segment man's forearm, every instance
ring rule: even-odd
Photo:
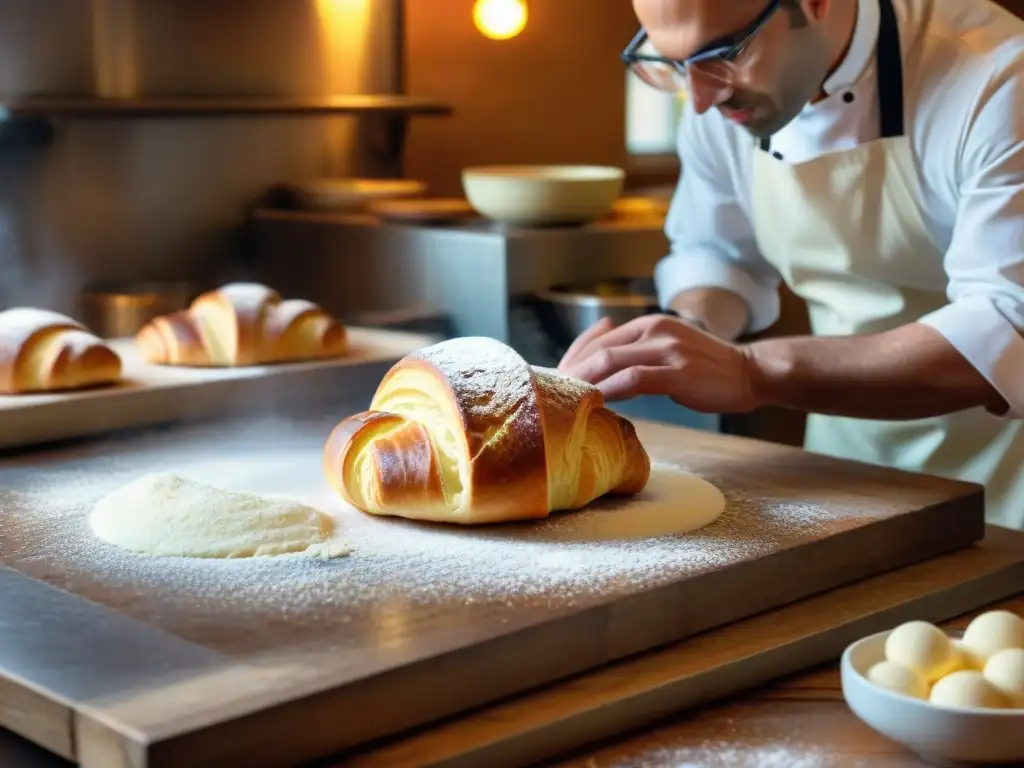
[[[980,405],[1002,414],[1007,408],[1005,401],[984,377],[937,331],[923,324],[910,324],[888,332],[866,336],[836,337],[797,337],[760,340],[744,347],[749,359],[755,399],[760,405],[771,405],[814,413],[874,419],[901,420],[941,415]]]
[[[749,323],[749,313],[745,301],[733,292],[719,288],[698,288],[682,292],[672,300],[671,308],[683,318],[699,320],[713,335],[725,340],[734,340],[741,335]]]

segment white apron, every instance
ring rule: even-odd
[[[891,0],[883,0],[877,58],[882,138],[848,151],[835,152],[792,166],[773,157],[768,139],[754,150],[754,227],[759,250],[778,270],[792,290],[807,303],[813,333],[818,336],[864,334],[888,330],[912,322],[948,303],[942,251],[932,242],[923,219],[914,154],[904,131],[902,67],[898,27]],[[1024,530],[1024,420],[1002,420],[979,407],[946,416],[906,421],[876,421],[809,414],[804,448],[823,454],[984,484],[988,522]]]

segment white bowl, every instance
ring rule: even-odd
[[[624,185],[625,172],[618,167],[579,165],[512,165],[502,166],[470,167],[462,171],[462,182],[466,198],[479,214],[495,221],[520,225],[545,225],[589,222],[610,212]]]
[[[933,764],[955,766],[1024,761],[1024,709],[949,708],[887,690],[869,681],[866,675],[871,666],[885,658],[884,645],[890,632],[886,631],[859,640],[846,649],[841,660],[841,675],[843,695],[853,712],[864,722],[878,732],[905,746]]]

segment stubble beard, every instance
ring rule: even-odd
[[[744,125],[747,131],[757,139],[769,138],[794,120],[800,113],[818,94],[828,68],[828,57],[823,44],[810,44],[803,55],[795,56],[782,71],[775,98],[766,94],[756,96],[757,108],[763,113]],[[744,101],[754,102],[754,97],[739,97]]]

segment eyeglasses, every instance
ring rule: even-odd
[[[724,85],[729,85],[734,82],[746,63],[743,59],[751,43],[781,5],[781,0],[772,0],[764,11],[743,29],[736,33],[717,38],[684,60],[667,58],[660,55],[651,46],[646,30],[640,29],[621,55],[621,59],[640,79],[659,90],[675,93],[689,90],[690,75],[694,72]]]

